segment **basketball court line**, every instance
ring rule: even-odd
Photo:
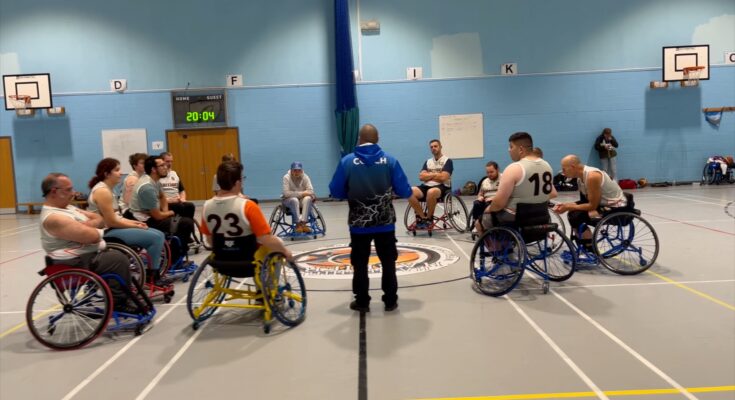
[[[502,296],[502,298],[508,301],[511,305],[521,316],[529,324],[556,353],[577,375],[595,394],[599,399],[608,399],[608,397],[602,393],[600,389],[582,370],[548,335],[541,327],[522,310],[520,306],[507,295]],[[444,233],[455,245],[465,257],[468,261],[470,258],[466,253],[448,234]]]
[[[658,197],[673,198],[673,199],[682,200],[704,204],[709,204],[716,205],[721,207],[725,205],[725,204],[711,202],[693,199],[684,197],[674,196],[662,194],[657,194]]]
[[[12,232],[0,235],[0,238],[4,238],[13,236],[18,234],[30,232],[34,230],[35,230],[38,225],[39,224],[34,224],[36,225],[28,225],[23,227],[22,229],[20,228]]]
[[[523,400],[546,399],[577,398],[588,398],[597,396],[596,392],[561,392],[557,393],[546,393],[524,394],[500,395],[469,397],[453,397],[413,399],[416,400]],[[609,390],[601,392],[609,397],[630,396],[661,395],[664,394],[680,394],[679,390],[675,389],[635,389],[631,390]],[[684,389],[690,393],[707,393],[730,392],[735,392],[735,385],[730,386],[692,387]]]
[[[687,291],[691,292],[699,296],[731,310],[735,312],[735,306],[732,305],[700,291],[696,290],[672,279],[651,271],[647,269],[645,272],[667,282]]]
[[[692,197],[697,197],[706,199],[711,200],[720,201],[725,204],[731,200],[726,199],[718,198],[707,196],[700,195],[687,193],[682,193],[681,195]]]
[[[565,298],[556,292],[555,288],[548,291],[551,293],[579,315],[586,320],[615,343],[622,348],[674,388],[680,393],[690,400],[697,400],[697,398],[687,391],[676,381],[670,377],[624,342],[605,328],[591,317],[575,306]],[[507,295],[502,296],[510,301],[516,310],[530,323],[532,323],[531,319],[526,317],[520,308]],[[599,398],[608,398],[598,389],[591,381],[587,384]],[[461,252],[469,259],[466,253],[451,239],[450,239]],[[536,331],[541,335],[543,331],[539,329]],[[551,338],[547,341],[551,346]],[[534,279],[539,279],[531,274]]]
[[[651,216],[669,221],[677,222],[686,225],[708,230],[715,232],[724,234],[732,236],[735,236],[735,233],[728,232],[700,225],[690,223],[675,219],[664,217],[649,213],[645,214]]]
[[[42,250],[43,249],[38,249],[27,254],[20,256],[4,261],[0,262],[0,265],[14,261],[28,256],[36,253]]]
[[[4,234],[4,233],[13,231],[18,230],[22,230],[31,227],[36,227],[39,225],[37,224],[30,224],[28,225],[22,225],[0,231],[0,234]]]
[[[551,289],[550,291],[556,298],[560,300],[584,319],[586,320],[606,336],[625,350],[631,355],[674,388],[684,396],[691,400],[696,400],[697,398],[690,393],[681,385],[662,371],[652,363],[620,339],[605,328],[599,323],[574,305],[564,297],[556,293],[555,289]]]

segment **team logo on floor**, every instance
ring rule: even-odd
[[[298,254],[295,258],[296,263],[305,277],[327,279],[352,279],[353,271],[350,261],[350,246],[343,244],[338,244]],[[405,275],[440,269],[456,262],[460,259],[451,251],[443,247],[421,244],[397,243],[398,257],[396,264],[397,275]],[[370,277],[379,277],[381,273],[381,264],[374,247],[372,247],[367,270]]]

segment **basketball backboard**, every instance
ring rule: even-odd
[[[21,95],[22,96],[30,96],[30,104],[25,108],[32,109],[47,109],[52,107],[51,87],[50,80],[50,74],[46,73],[40,74],[3,75],[3,79],[5,102],[5,110],[11,110],[15,109],[11,96]]]
[[[662,62],[663,76],[663,81],[669,82],[672,81],[682,81],[686,79],[684,75],[684,68],[689,67],[701,66],[704,67],[700,74],[699,80],[709,80],[709,45],[689,45],[687,46],[671,46],[663,47],[663,58]]]

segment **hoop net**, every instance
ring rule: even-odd
[[[31,101],[31,97],[27,95],[9,95],[10,100],[12,104],[13,104],[15,109],[25,109],[29,106],[30,106]]]
[[[703,70],[704,70],[704,66],[694,66],[692,67],[687,67],[683,68],[683,76],[686,81],[691,84],[699,83],[700,75]]]

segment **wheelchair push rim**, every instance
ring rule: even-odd
[[[192,319],[197,322],[202,322],[212,316],[218,309],[217,305],[223,303],[227,294],[219,289],[228,289],[233,278],[218,273],[210,264],[207,258],[198,268],[192,277],[187,294],[187,310]]]
[[[541,276],[547,278],[552,281],[559,282],[569,279],[574,273],[576,266],[576,260],[574,248],[571,242],[561,230],[558,228],[553,231],[549,232],[544,240],[526,244],[526,251],[530,268]]]
[[[108,286],[100,277],[93,273],[82,269],[69,269],[48,276],[35,288],[30,297],[26,309],[26,323],[35,339],[45,346],[57,350],[69,350],[81,348],[93,341],[105,331],[112,315],[112,295]]]
[[[651,267],[656,261],[659,250],[659,240],[657,234],[651,225],[644,219],[634,213],[626,212],[621,212],[606,216],[598,223],[593,233],[595,253],[603,266],[616,273],[623,275],[632,275],[641,273]]]
[[[264,300],[274,317],[283,324],[289,327],[297,326],[304,321],[307,304],[307,294],[303,279],[297,266],[286,260],[284,255],[280,253],[272,253],[263,260],[263,266],[260,271],[260,280],[263,287]]]
[[[501,296],[511,291],[521,279],[524,272],[525,250],[517,235],[513,230],[503,227],[492,227],[483,233],[476,242],[473,248],[470,259],[470,278],[475,288],[484,294],[492,296]]]

